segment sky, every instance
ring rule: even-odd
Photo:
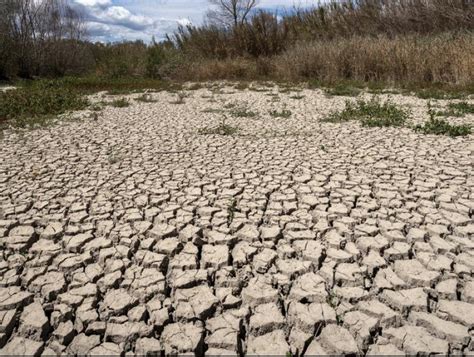
[[[205,15],[209,8],[208,0],[73,0],[74,4],[84,15],[89,34],[90,40],[102,42],[113,42],[125,40],[143,40],[148,43],[153,36],[158,40],[163,39],[167,33],[171,33],[180,25],[185,25],[189,24],[198,25],[203,23]],[[317,4],[319,0],[259,0],[257,8],[275,11],[291,10],[294,6],[305,7]]]

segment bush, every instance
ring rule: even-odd
[[[22,127],[42,121],[54,116],[70,111],[85,109],[89,103],[81,94],[73,90],[59,86],[56,81],[42,81],[13,90],[0,93],[0,122]]]
[[[371,101],[367,102],[359,100],[355,103],[347,100],[345,109],[341,112],[333,113],[322,121],[327,122],[336,123],[354,120],[359,120],[364,126],[373,127],[400,127],[404,125],[408,116],[408,112],[398,107],[394,104],[388,101],[383,103],[378,99],[374,97]]]
[[[465,136],[471,134],[471,127],[468,125],[453,125],[449,123],[443,119],[439,119],[433,118],[424,124],[416,126],[415,130],[424,134],[445,135],[452,136],[450,137]]]

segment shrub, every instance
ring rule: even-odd
[[[449,103],[446,111],[439,112],[436,114],[440,115],[445,116],[450,116],[461,117],[467,114],[474,114],[474,104],[470,104],[466,102],[461,102],[457,103]]]
[[[119,98],[121,99],[117,99],[111,102],[110,101],[110,105],[117,108],[122,108],[131,106],[130,105],[130,101],[125,98]]]
[[[53,81],[42,81],[13,90],[4,92],[0,92],[0,122],[9,123],[15,126],[24,127],[33,124],[43,122],[52,117],[70,111],[85,109],[89,103],[81,94],[76,91],[58,86],[57,82]]]
[[[269,112],[270,116],[274,117],[275,118],[287,118],[291,117],[292,113],[290,110],[284,109],[280,111],[276,110],[272,110]]]
[[[468,125],[453,125],[449,123],[444,119],[440,119],[432,118],[427,122],[422,125],[415,126],[415,130],[424,134],[445,135],[452,136],[450,137],[465,136],[471,134],[471,127]]]
[[[224,117],[220,124],[217,126],[212,128],[208,127],[205,127],[198,130],[198,134],[203,135],[217,135],[230,136],[235,134],[238,132],[239,128],[226,124],[226,118]]]
[[[408,112],[398,107],[394,104],[388,101],[383,103],[375,97],[368,102],[359,99],[356,103],[350,101],[346,101],[346,106],[343,111],[333,113],[323,120],[325,122],[333,122],[331,123],[343,122],[353,120],[359,120],[364,126],[375,127],[386,127],[391,126],[396,127],[400,127],[404,125],[408,116]]]

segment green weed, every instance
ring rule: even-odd
[[[43,81],[29,86],[21,87],[15,90],[11,90],[4,92],[0,92],[0,125],[11,125],[15,127],[41,126],[47,124],[51,119],[60,114],[70,111],[85,109],[89,104],[86,98],[79,93],[70,89],[58,87],[54,81]]]
[[[124,98],[121,98],[119,99],[114,100],[108,104],[110,105],[117,108],[122,108],[129,107],[130,105],[130,103],[128,99]]]
[[[356,103],[350,101],[346,101],[346,106],[343,111],[330,114],[327,118],[323,119],[324,122],[338,123],[353,120],[359,120],[364,126],[373,127],[400,127],[404,125],[408,117],[409,113],[405,110],[400,108],[389,101],[383,103],[378,99],[374,97],[373,99],[367,102],[359,99]]]
[[[447,135],[453,137],[462,136],[466,136],[472,133],[472,128],[468,125],[453,125],[449,123],[443,119],[433,119],[421,125],[416,126],[415,130],[424,134]]]
[[[203,135],[217,135],[230,136],[235,134],[238,132],[239,128],[226,124],[226,118],[224,117],[221,123],[217,126],[213,128],[205,127],[198,130],[198,134]]]
[[[274,117],[275,118],[287,118],[291,117],[292,113],[290,110],[284,109],[280,111],[276,110],[272,110],[269,112],[270,116]]]

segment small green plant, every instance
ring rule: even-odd
[[[152,98],[151,94],[145,93],[144,94],[134,99],[137,101],[147,103],[154,103],[158,101]]]
[[[231,225],[234,219],[237,205],[237,203],[235,199],[232,199],[229,205],[227,210],[228,212],[228,220],[227,222],[229,227]]]
[[[333,87],[325,88],[324,90],[325,94],[329,95],[330,96],[357,96],[363,91],[359,88],[344,84],[338,84]]]
[[[97,112],[102,110],[104,106],[104,103],[102,102],[97,102],[99,103],[95,103],[90,106],[90,109],[93,111]]]
[[[292,113],[290,110],[284,109],[280,111],[276,110],[272,110],[269,112],[270,116],[274,117],[275,118],[287,118],[291,117]]]
[[[424,134],[443,135],[447,135],[452,137],[465,136],[470,135],[472,131],[471,127],[468,125],[453,125],[443,119],[437,119],[436,114],[433,109],[430,102],[428,105],[428,114],[430,118],[428,122],[427,122],[422,125],[418,125],[414,127],[415,131],[420,132]]]
[[[224,116],[220,124],[217,126],[213,128],[205,127],[198,130],[198,134],[203,135],[217,135],[230,136],[235,134],[238,132],[239,128],[226,124],[226,117]]]
[[[444,116],[461,117],[466,115],[467,114],[474,114],[474,104],[472,104],[465,102],[461,102],[457,103],[449,103],[446,111],[441,111],[436,113],[437,115]]]
[[[230,103],[229,102],[228,107],[233,109],[230,112],[231,115],[235,117],[247,118],[251,118],[256,116],[259,114],[247,108],[247,104],[243,104],[239,106],[236,105],[238,104]]]
[[[375,97],[368,101],[359,100],[355,103],[346,100],[346,105],[343,111],[330,114],[327,118],[323,119],[324,122],[338,123],[353,120],[359,120],[364,126],[373,127],[400,127],[404,125],[408,117],[408,112],[405,110],[398,107],[389,101],[383,103]]]
[[[422,99],[460,99],[465,97],[466,95],[467,94],[459,91],[451,91],[435,88],[424,88],[422,89],[416,89],[414,93],[418,97]]]
[[[228,103],[224,105],[224,108],[227,109],[231,109],[236,107],[238,105],[235,103]]]
[[[117,89],[112,89],[108,91],[107,90],[107,95],[114,96],[125,95],[129,95],[134,93],[134,90],[125,89],[115,88]]]
[[[422,125],[415,126],[415,130],[424,134],[445,135],[452,136],[450,137],[465,136],[469,135],[473,132],[469,125],[453,125],[449,123],[443,119],[431,119]]]
[[[213,113],[218,114],[216,113],[221,113],[224,111],[221,109],[212,108],[208,108],[201,111],[204,113]]]
[[[303,95],[294,95],[289,97],[291,99],[300,100],[306,97]]]
[[[110,164],[114,164],[120,161],[120,157],[119,155],[116,151],[114,147],[110,147],[112,148],[108,148],[106,155],[107,155],[107,159]]]
[[[9,125],[23,128],[33,126],[40,126],[48,124],[57,115],[72,111],[85,109],[89,104],[88,100],[77,91],[60,87],[56,81],[40,81],[16,89],[3,92],[0,92],[0,126]]]
[[[124,98],[119,98],[121,99],[117,99],[111,102],[110,103],[111,106],[118,108],[122,108],[129,107],[130,105],[130,103],[128,99]]]

